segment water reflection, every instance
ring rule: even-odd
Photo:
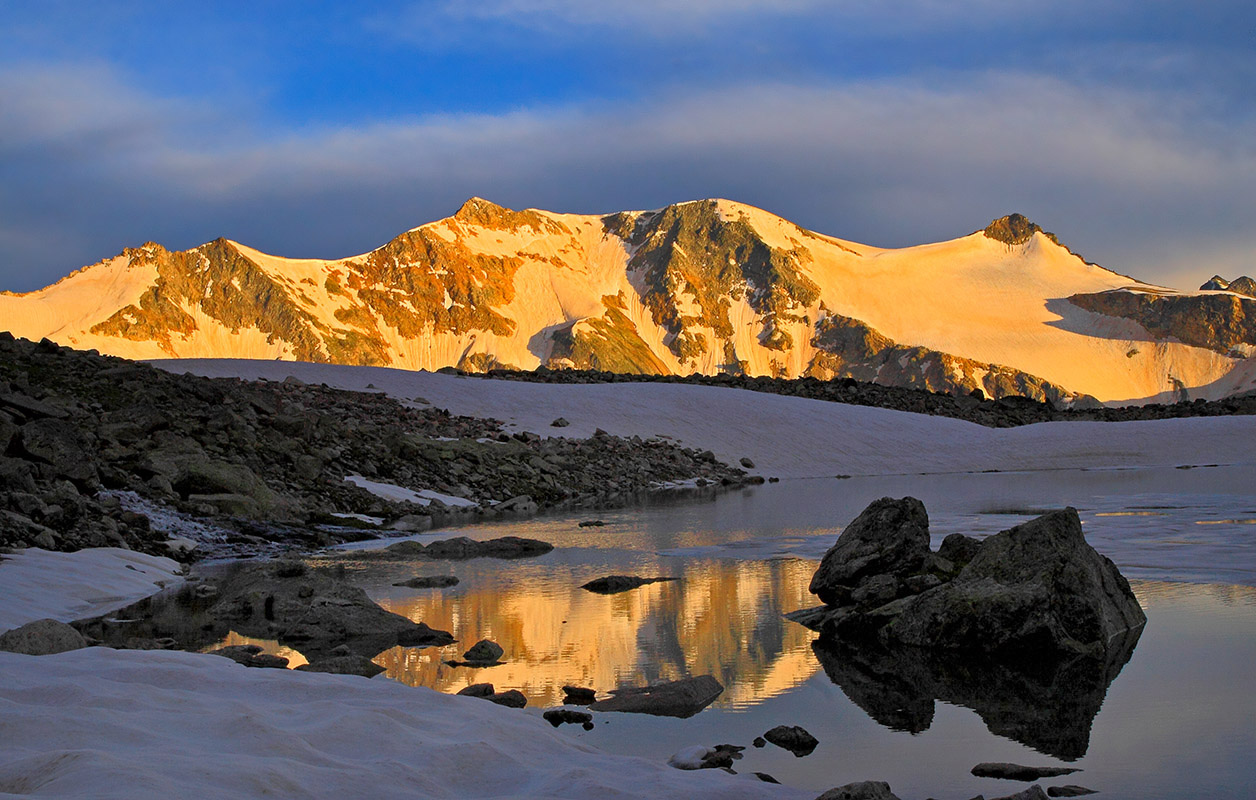
[[[479,681],[522,691],[533,705],[560,705],[565,684],[588,686],[599,691],[711,673],[727,688],[718,703],[725,708],[743,708],[796,686],[819,669],[810,650],[811,632],[783,621],[780,614],[810,602],[807,586],[816,565],[800,560],[753,562],[712,559],[665,566],[679,581],[651,584],[622,594],[600,595],[578,588],[592,577],[588,564],[547,564],[543,570],[520,570],[482,582],[472,573],[464,591],[415,593],[375,599],[388,610],[455,634],[460,644],[441,649],[392,648],[375,658],[393,679],[452,693]],[[506,664],[484,668],[451,667],[441,662],[481,638],[490,638],[506,648]],[[469,564],[466,571],[496,567]]]
[[[835,642],[815,642],[814,650],[828,677],[860,708],[879,723],[891,729],[917,733],[927,730],[933,721],[935,699],[974,710],[992,733],[1014,740],[1047,755],[1070,761],[1083,757],[1088,749],[1092,723],[1103,703],[1107,690],[1133,653],[1142,629],[1120,636],[1105,659],[1079,658],[1060,660],[1006,661],[982,660],[951,653],[913,648],[884,649],[873,646],[854,648]]]

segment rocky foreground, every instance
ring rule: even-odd
[[[0,546],[74,550],[82,547],[117,546],[152,553],[257,553],[276,542],[308,547],[379,534],[373,529],[424,530],[432,525],[544,509],[625,504],[666,482],[696,479],[696,485],[736,485],[748,480],[743,471],[718,462],[713,455],[660,440],[597,435],[585,440],[506,432],[498,421],[456,416],[420,403],[404,405],[379,393],[348,392],[289,381],[281,383],[175,375],[141,363],[65,348],[47,340],[37,343],[0,335]],[[381,497],[344,479],[349,476],[439,496],[401,501]]]

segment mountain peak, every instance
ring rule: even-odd
[[[1017,245],[1025,243],[1036,233],[1046,233],[1042,228],[1020,213],[1013,213],[994,220],[983,230],[984,236],[1009,245]]]
[[[482,198],[473,196],[464,202],[452,218],[462,223],[492,230],[510,230],[528,226],[539,232],[552,233],[570,233],[566,226],[535,210],[515,211]]]

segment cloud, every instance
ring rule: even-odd
[[[94,65],[91,69],[0,73],[0,170],[0,288],[27,290],[149,238],[182,249],[222,235],[286,256],[338,257],[364,251],[413,226],[449,214],[468,196],[481,195],[506,205],[588,213],[655,207],[690,198],[723,196],[760,206],[819,231],[872,244],[898,246],[964,235],[1004,212],[1024,212],[1092,260],[1148,280],[1180,280],[1192,253],[1219,260],[1196,265],[1200,278],[1252,269],[1240,261],[1256,249],[1248,213],[1256,202],[1256,138],[1232,129],[1190,124],[1177,97],[1084,89],[1058,80],[1028,75],[980,75],[929,86],[899,82],[799,85],[745,84],[704,91],[676,91],[627,105],[587,104],[490,114],[417,117],[362,126],[266,131],[249,125],[249,109],[221,110],[143,94]]]

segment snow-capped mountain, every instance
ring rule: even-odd
[[[151,242],[85,268],[44,289],[24,294],[0,293],[0,330],[132,358],[219,357],[296,360],[423,369],[565,366],[635,373],[737,373],[826,379],[843,376],[954,393],[981,389],[989,396],[1022,395],[1068,403],[1090,398],[1115,403],[1215,398],[1256,388],[1256,299],[1225,289],[1186,294],[1146,284],[1086,262],[1019,214],[1001,218],[978,232],[950,241],[900,249],[876,248],[807,231],[766,211],[725,200],[692,201],[657,210],[594,216],[511,210],[474,197],[449,218],[420,226],[363,255],[334,261],[273,257],[224,238],[178,253]]]

